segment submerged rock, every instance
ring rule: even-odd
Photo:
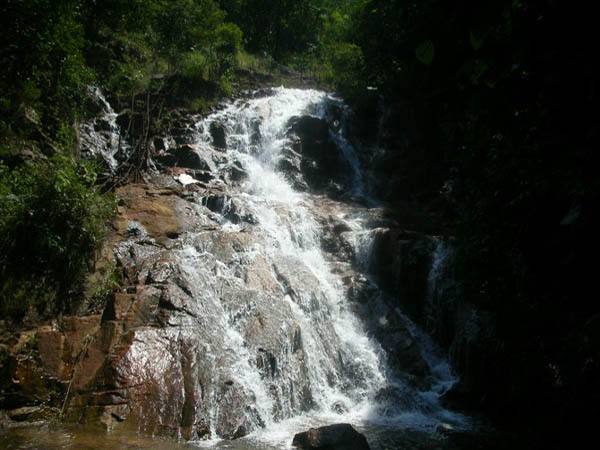
[[[364,435],[358,432],[349,424],[336,424],[317,428],[313,428],[305,432],[296,434],[293,439],[292,446],[299,449],[308,450],[370,450],[367,440]]]

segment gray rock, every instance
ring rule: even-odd
[[[42,416],[43,412],[42,407],[36,406],[31,406],[29,407],[22,407],[8,411],[8,415],[12,420],[17,421],[25,421],[34,419],[38,419]]]
[[[218,149],[223,150],[227,148],[226,137],[225,130],[223,126],[213,121],[210,126],[210,133],[212,137],[213,141],[213,146]]]
[[[364,435],[358,432],[349,424],[336,424],[317,428],[313,428],[305,432],[296,434],[293,439],[292,446],[299,449],[308,450],[370,450],[367,440]]]
[[[167,166],[175,166],[197,170],[210,171],[214,168],[212,163],[207,155],[201,155],[200,150],[193,145],[185,144],[170,150],[166,153],[157,157],[157,161]]]
[[[347,176],[349,168],[339,149],[330,136],[328,123],[324,120],[309,116],[298,117],[290,120],[288,136],[293,140],[292,148],[283,152],[279,167],[298,188],[302,188],[299,178],[301,177],[311,190],[324,191],[334,194],[341,194],[347,181]]]

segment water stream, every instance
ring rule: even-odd
[[[356,246],[355,266],[359,267],[365,239],[372,232],[364,228],[371,207],[377,204],[368,194],[360,160],[347,138],[348,110],[341,100],[324,92],[280,88],[265,97],[233,102],[196,125],[199,146],[210,146],[212,141],[210,130],[213,123],[225,128],[228,156],[219,171],[233,160],[240,161],[248,175],[239,192],[232,193],[255,218],[262,238],[254,250],[278,267],[274,276],[281,282],[295,285],[284,297],[274,301],[286,303],[300,328],[310,405],[298,408],[302,400],[281,402],[281,396],[270,395],[274,389],[284,396],[291,393],[285,386],[295,384],[284,365],[277,379],[265,380],[252,362],[237,373],[241,384],[256,394],[261,426],[244,440],[285,449],[294,432],[315,425],[346,421],[361,426],[384,426],[433,432],[441,422],[456,427],[466,427],[466,418],[439,407],[438,396],[454,381],[446,361],[437,353],[428,338],[399,311],[393,310],[421,346],[425,361],[432,367],[433,386],[421,391],[411,386],[390,368],[385,351],[354,312],[339,275],[333,269],[332,258],[321,249],[321,229],[315,214],[321,207],[322,196],[296,190],[280,168],[280,162],[291,145],[289,131],[292,118],[308,115],[325,120],[330,126],[330,136],[350,168],[350,178],[344,200],[335,202],[336,215],[349,227],[344,238]],[[239,342],[238,355],[239,359],[253,361],[244,353],[244,342]],[[300,275],[298,282],[290,281]],[[279,264],[281,260],[292,264]]]

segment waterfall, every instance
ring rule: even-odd
[[[277,169],[282,149],[289,147],[288,124],[293,117],[306,114],[324,118],[327,112],[323,104],[338,101],[321,92],[311,91],[279,89],[272,96],[233,103],[198,124],[198,145],[211,146],[210,124],[217,123],[225,128],[229,158],[240,161],[248,175],[239,192],[233,194],[256,220],[262,238],[255,248],[256,252],[271,263],[273,276],[287,293],[281,298],[274,300],[290,311],[294,321],[298,323],[302,341],[311,409],[323,414],[329,414],[341,409],[347,410],[366,409],[378,391],[385,386],[386,380],[377,344],[368,337],[358,321],[350,311],[344,296],[340,280],[335,277],[320,248],[320,229],[311,211],[314,206],[309,196],[294,190],[283,174]],[[263,407],[262,421],[268,425],[278,419],[294,417],[301,411],[285,398],[287,402],[276,415],[270,407]],[[253,378],[257,369],[246,368],[246,372],[240,371],[238,381],[248,389],[256,391],[260,384]],[[294,384],[287,374],[282,374],[274,390],[285,391],[288,383]],[[252,135],[255,131],[258,123],[260,140],[253,143]],[[221,215],[226,215],[227,206],[223,206]],[[227,162],[222,162],[220,169],[226,168]]]
[[[151,190],[160,211],[171,208],[181,217],[182,229],[167,235],[168,241],[154,241],[141,222],[131,221],[129,225],[137,230],[114,248],[116,261],[134,278],[136,302],[154,319],[130,330],[117,358],[111,359],[112,371],[129,405],[122,418],[151,433],[166,429],[202,445],[222,445],[218,441],[242,438],[249,448],[285,449],[294,433],[309,427],[347,421],[359,427],[386,427],[433,432],[439,426],[464,427],[468,420],[441,407],[439,397],[453,381],[447,362],[428,337],[399,310],[397,304],[372,280],[373,265],[382,247],[373,243],[390,231],[383,210],[371,196],[362,160],[349,138],[349,109],[341,99],[322,91],[278,88],[222,104],[219,109],[185,129],[185,138],[156,157],[170,162],[165,172],[152,175],[161,189]],[[101,134],[90,121],[86,126],[89,139],[100,133],[98,152],[114,162],[115,113],[105,104],[98,119],[107,122]],[[146,220],[147,196],[142,197],[140,220]],[[434,290],[437,271],[434,265],[429,282]],[[168,195],[169,203],[154,196]],[[180,154],[187,158],[177,167]]]
[[[197,234],[184,250],[186,271],[191,284],[203,287],[200,301],[201,316],[210,313],[210,320],[202,324],[206,366],[213,375],[203,381],[207,402],[202,408],[213,438],[217,436],[223,407],[219,385],[225,380],[236,388],[244,402],[251,439],[276,443],[286,441],[294,429],[314,424],[348,421],[355,423],[378,423],[430,429],[443,421],[456,419],[442,410],[431,398],[440,393],[430,389],[419,391],[390,368],[385,350],[371,334],[366,323],[356,313],[333,257],[322,250],[323,230],[316,213],[323,207],[324,197],[294,187],[289,175],[281,169],[281,162],[291,154],[295,158],[292,125],[298,117],[307,116],[327,122],[331,139],[350,171],[345,197],[355,203],[352,208],[341,201],[330,205],[348,229],[344,238],[351,243],[362,242],[369,233],[361,216],[373,202],[365,192],[365,181],[360,161],[347,138],[347,108],[340,99],[321,91],[278,88],[265,97],[235,100],[196,124],[195,148],[202,155],[210,154],[219,175],[209,182],[209,189],[226,191],[217,201],[204,196],[202,202],[219,226],[218,239],[237,239],[243,235],[249,242],[226,262],[213,248],[216,235]],[[224,186],[225,174],[235,165],[242,168],[246,176],[242,181]],[[215,127],[224,130],[227,151],[216,150],[213,133]],[[257,331],[253,317],[264,312],[270,316],[261,320],[275,322],[264,326],[267,331]],[[256,280],[259,276],[262,290],[256,290]],[[252,220],[231,220],[241,215]],[[412,334],[418,335],[415,327],[410,325]]]

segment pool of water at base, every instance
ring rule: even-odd
[[[289,436],[286,444],[275,444],[249,438],[245,438],[234,441],[182,442],[166,438],[149,436],[127,431],[115,430],[108,432],[95,428],[46,424],[40,424],[0,430],[0,449],[13,450],[115,450],[119,449],[134,450],[199,450],[203,449],[228,450],[290,450],[293,436]],[[360,426],[355,427],[366,436],[372,450],[502,450],[517,448],[506,439],[482,433],[450,433],[426,432],[382,426]]]

